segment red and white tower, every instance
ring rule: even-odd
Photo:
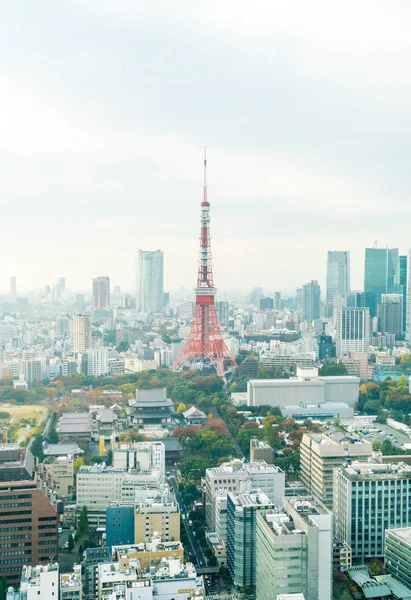
[[[215,300],[216,289],[213,282],[211,245],[210,240],[210,204],[207,197],[207,187],[206,172],[207,162],[205,153],[204,160],[204,176],[203,199],[201,206],[200,248],[197,284],[195,291],[196,297],[194,316],[189,336],[180,354],[172,366],[173,371],[178,370],[185,363],[208,359],[214,366],[218,375],[225,380],[224,359],[226,359],[236,366],[235,360],[226,345],[222,336],[216,313]]]

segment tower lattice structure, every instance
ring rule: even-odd
[[[217,317],[215,302],[216,289],[213,282],[212,261],[210,238],[210,205],[207,194],[207,181],[206,177],[207,165],[206,154],[204,160],[204,175],[203,198],[201,209],[200,247],[197,286],[195,290],[196,299],[192,325],[188,338],[180,354],[172,366],[173,371],[179,370],[183,364],[208,359],[214,366],[218,375],[225,380],[224,358],[236,367],[236,362],[223,339]]]

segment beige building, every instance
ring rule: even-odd
[[[324,503],[331,510],[333,506],[333,469],[344,464],[349,464],[354,460],[366,460],[372,456],[372,445],[354,435],[339,433],[329,435],[322,433],[305,433],[300,446],[300,479],[308,491]]]
[[[122,556],[126,556],[130,559],[137,559],[142,570],[149,570],[153,566],[161,566],[163,559],[178,559],[182,564],[184,561],[184,548],[180,541],[168,542],[161,542],[160,536],[153,536],[151,542],[147,543],[142,543],[130,545],[112,546],[113,560],[118,562]]]
[[[250,462],[259,461],[264,461],[268,464],[274,464],[274,451],[268,443],[264,441],[257,439],[250,439]]]
[[[136,505],[135,510],[135,514],[134,529],[135,533],[134,538],[135,544],[144,543],[151,539],[155,534],[159,536],[163,542],[176,541],[180,541],[180,515],[178,505],[174,502],[169,503],[153,501],[149,498],[146,502],[142,502]]]
[[[74,352],[79,353],[83,353],[92,348],[92,320],[91,315],[74,315]]]
[[[60,498],[66,497],[72,493],[74,489],[74,457],[69,455],[70,456],[60,456],[55,458],[54,460],[46,459],[43,464],[47,472],[55,481],[57,493]]]

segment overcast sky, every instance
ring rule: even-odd
[[[165,0],[5,0],[0,3],[0,100],[1,262],[0,289],[8,289],[10,275],[17,275],[19,290],[35,289],[64,275],[72,289],[89,289],[93,276],[110,275],[113,284],[132,291],[137,248],[165,250],[165,288],[171,290],[195,286],[202,184],[202,146],[207,145],[212,244],[216,287],[222,291],[247,290],[255,286],[290,292],[312,278],[325,285],[327,249],[351,249],[352,288],[363,287],[364,248],[377,240],[381,246],[399,247],[403,254],[411,244],[411,5],[409,0],[392,2],[373,0],[335,2],[325,1]]]

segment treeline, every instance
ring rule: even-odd
[[[392,381],[389,377],[384,381],[379,383],[372,382],[360,385],[359,401],[358,405],[359,411],[378,416],[378,422],[384,422],[388,416],[409,425],[411,424],[411,397],[408,380],[403,374],[397,382]]]

